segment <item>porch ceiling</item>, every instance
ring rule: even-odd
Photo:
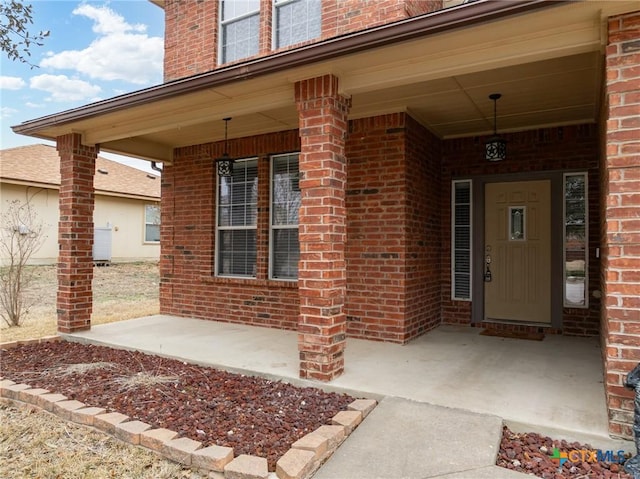
[[[250,74],[185,93],[179,92],[149,101],[132,102],[127,107],[90,111],[71,120],[59,121],[49,117],[13,127],[17,132],[48,139],[70,132],[82,132],[85,145],[100,144],[101,149],[159,161],[171,162],[173,148],[220,140],[223,136],[223,117],[231,117],[229,133],[232,138],[298,128],[298,116],[294,99],[294,84],[298,80],[329,73],[339,76],[342,92],[352,98],[351,119],[393,112],[407,112],[442,139],[491,133],[493,126],[493,105],[487,96],[495,91],[504,94],[498,105],[498,130],[508,131],[597,121],[603,70],[602,53],[606,40],[606,17],[637,9],[637,2],[580,1],[563,3],[522,15],[517,15],[301,65],[256,77]]]

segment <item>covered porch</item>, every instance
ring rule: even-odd
[[[90,330],[66,335],[67,339],[142,351],[242,373],[259,375],[298,384],[346,391],[375,398],[390,396],[497,416],[514,430],[538,432],[572,440],[597,442],[609,439],[599,339],[548,335],[541,341],[524,340],[482,336],[476,327],[441,326],[405,345],[375,342],[351,338],[347,340],[344,374],[327,384],[298,379],[297,332],[163,315],[157,315],[94,327]]]
[[[18,125],[15,132],[56,141],[61,158],[61,207],[58,305],[59,331],[79,337],[107,337],[108,330],[130,343],[103,341],[162,354],[203,351],[202,362],[237,356],[241,363],[222,365],[290,378],[316,378],[369,393],[394,394],[478,411],[512,415],[515,422],[542,421],[561,429],[586,428],[606,431],[603,378],[607,381],[609,433],[631,436],[631,394],[623,387],[624,375],[637,363],[640,316],[638,265],[637,58],[637,4],[633,2],[532,2],[481,2],[310,45],[135,92]],[[465,324],[482,312],[483,248],[476,246],[472,302],[451,293],[449,188],[454,180],[510,180],[532,181],[531,175],[589,171],[591,236],[583,251],[590,259],[589,308],[563,308],[560,300],[551,300],[563,314],[563,333],[601,335],[601,339],[549,337],[539,345],[480,337],[474,327],[458,334],[452,344],[443,323]],[[95,158],[99,151],[122,153],[163,163],[162,207],[161,312],[174,315],[90,331],[92,306],[92,243]],[[257,182],[256,220],[239,226],[256,233],[243,254],[257,258],[241,273],[217,268],[221,255],[218,205],[224,204],[213,162],[228,151],[224,118],[233,118],[229,155],[259,164],[247,185]],[[298,279],[283,281],[273,275],[269,209],[271,156],[299,151]],[[234,325],[223,335],[196,329],[222,327],[212,323],[189,323],[177,315],[264,325],[298,331],[274,331],[258,328],[239,341],[245,326]],[[484,138],[497,130],[509,140],[509,160],[489,163],[483,153]],[[406,346],[355,341],[368,335],[374,339],[413,343]],[[499,116],[488,96],[497,92],[503,93]],[[563,264],[560,240],[553,265]],[[559,291],[555,284],[541,280],[548,290]],[[272,344],[286,340],[292,343],[275,349]]]

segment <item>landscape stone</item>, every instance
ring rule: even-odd
[[[329,439],[316,431],[313,431],[292,444],[292,448],[305,450],[313,452],[316,460],[318,460],[325,456],[328,450]]]
[[[63,401],[67,400],[68,398],[62,394],[56,393],[51,393],[45,394],[35,396],[36,405],[47,411],[52,412],[53,410],[53,406],[56,402]]]
[[[164,443],[162,450],[162,454],[174,461],[185,465],[190,466],[192,461],[192,453],[201,448],[203,443],[187,438],[177,438]]]
[[[18,384],[14,384],[10,385],[3,389],[3,397],[5,397],[16,400],[19,400],[19,395],[20,391],[23,391],[32,387],[27,384],[20,383]]]
[[[23,390],[19,392],[19,400],[30,404],[37,405],[37,396],[44,394],[47,394],[51,391],[41,388],[36,388],[30,389]]]
[[[234,456],[233,452],[233,448],[220,446],[216,445],[212,445],[203,449],[199,449],[192,454],[192,466],[195,467],[215,471],[222,472],[227,464],[232,461]]]
[[[117,438],[134,445],[140,444],[140,434],[152,428],[152,426],[146,423],[136,420],[133,421],[120,423],[115,426],[115,435]]]
[[[345,427],[347,435],[351,433],[362,421],[362,413],[359,411],[339,411],[332,419],[332,424],[337,425],[341,425]]]
[[[340,443],[344,440],[345,436],[345,428],[340,425],[325,425],[318,427],[315,432],[327,438],[328,442],[328,449],[331,450],[337,448]]]
[[[15,384],[15,382],[8,379],[2,379],[0,382],[0,396],[4,397],[4,389],[10,386]]]
[[[71,412],[71,420],[76,423],[81,424],[92,426],[94,425],[94,417],[98,415],[106,413],[106,409],[97,407],[86,407],[72,411]]]
[[[71,420],[71,411],[73,411],[85,407],[85,404],[79,401],[75,400],[64,400],[53,403],[52,412],[59,416],[61,418],[67,420]]]
[[[115,434],[115,426],[128,420],[130,418],[123,414],[116,412],[110,412],[112,413],[101,414],[94,417],[94,427],[113,435]]]
[[[224,467],[225,479],[267,479],[269,474],[268,471],[268,463],[266,458],[247,455],[240,455]]]
[[[378,401],[371,399],[357,399],[352,402],[348,407],[349,410],[360,411],[362,414],[363,420],[376,406]]]
[[[276,473],[279,479],[303,479],[311,472],[314,466],[315,458],[314,452],[300,449],[290,449],[276,462]]]
[[[145,431],[140,434],[140,444],[145,447],[160,452],[165,443],[174,439],[178,436],[177,432],[164,428],[158,428]]]

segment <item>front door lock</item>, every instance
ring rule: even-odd
[[[485,258],[485,265],[484,281],[487,282],[491,282],[492,280],[492,274],[490,269],[490,265],[492,261],[491,256],[490,254],[487,254]],[[487,252],[491,251],[490,250],[490,246],[487,246]]]

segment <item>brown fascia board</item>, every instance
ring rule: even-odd
[[[362,51],[499,19],[561,4],[566,4],[568,0],[523,0],[503,1],[481,0],[476,2],[465,4],[361,31],[343,35],[282,52],[217,69],[212,71],[172,81],[73,109],[32,120],[11,127],[14,133],[37,136],[39,129],[89,118],[139,105],[237,81],[247,79]]]

